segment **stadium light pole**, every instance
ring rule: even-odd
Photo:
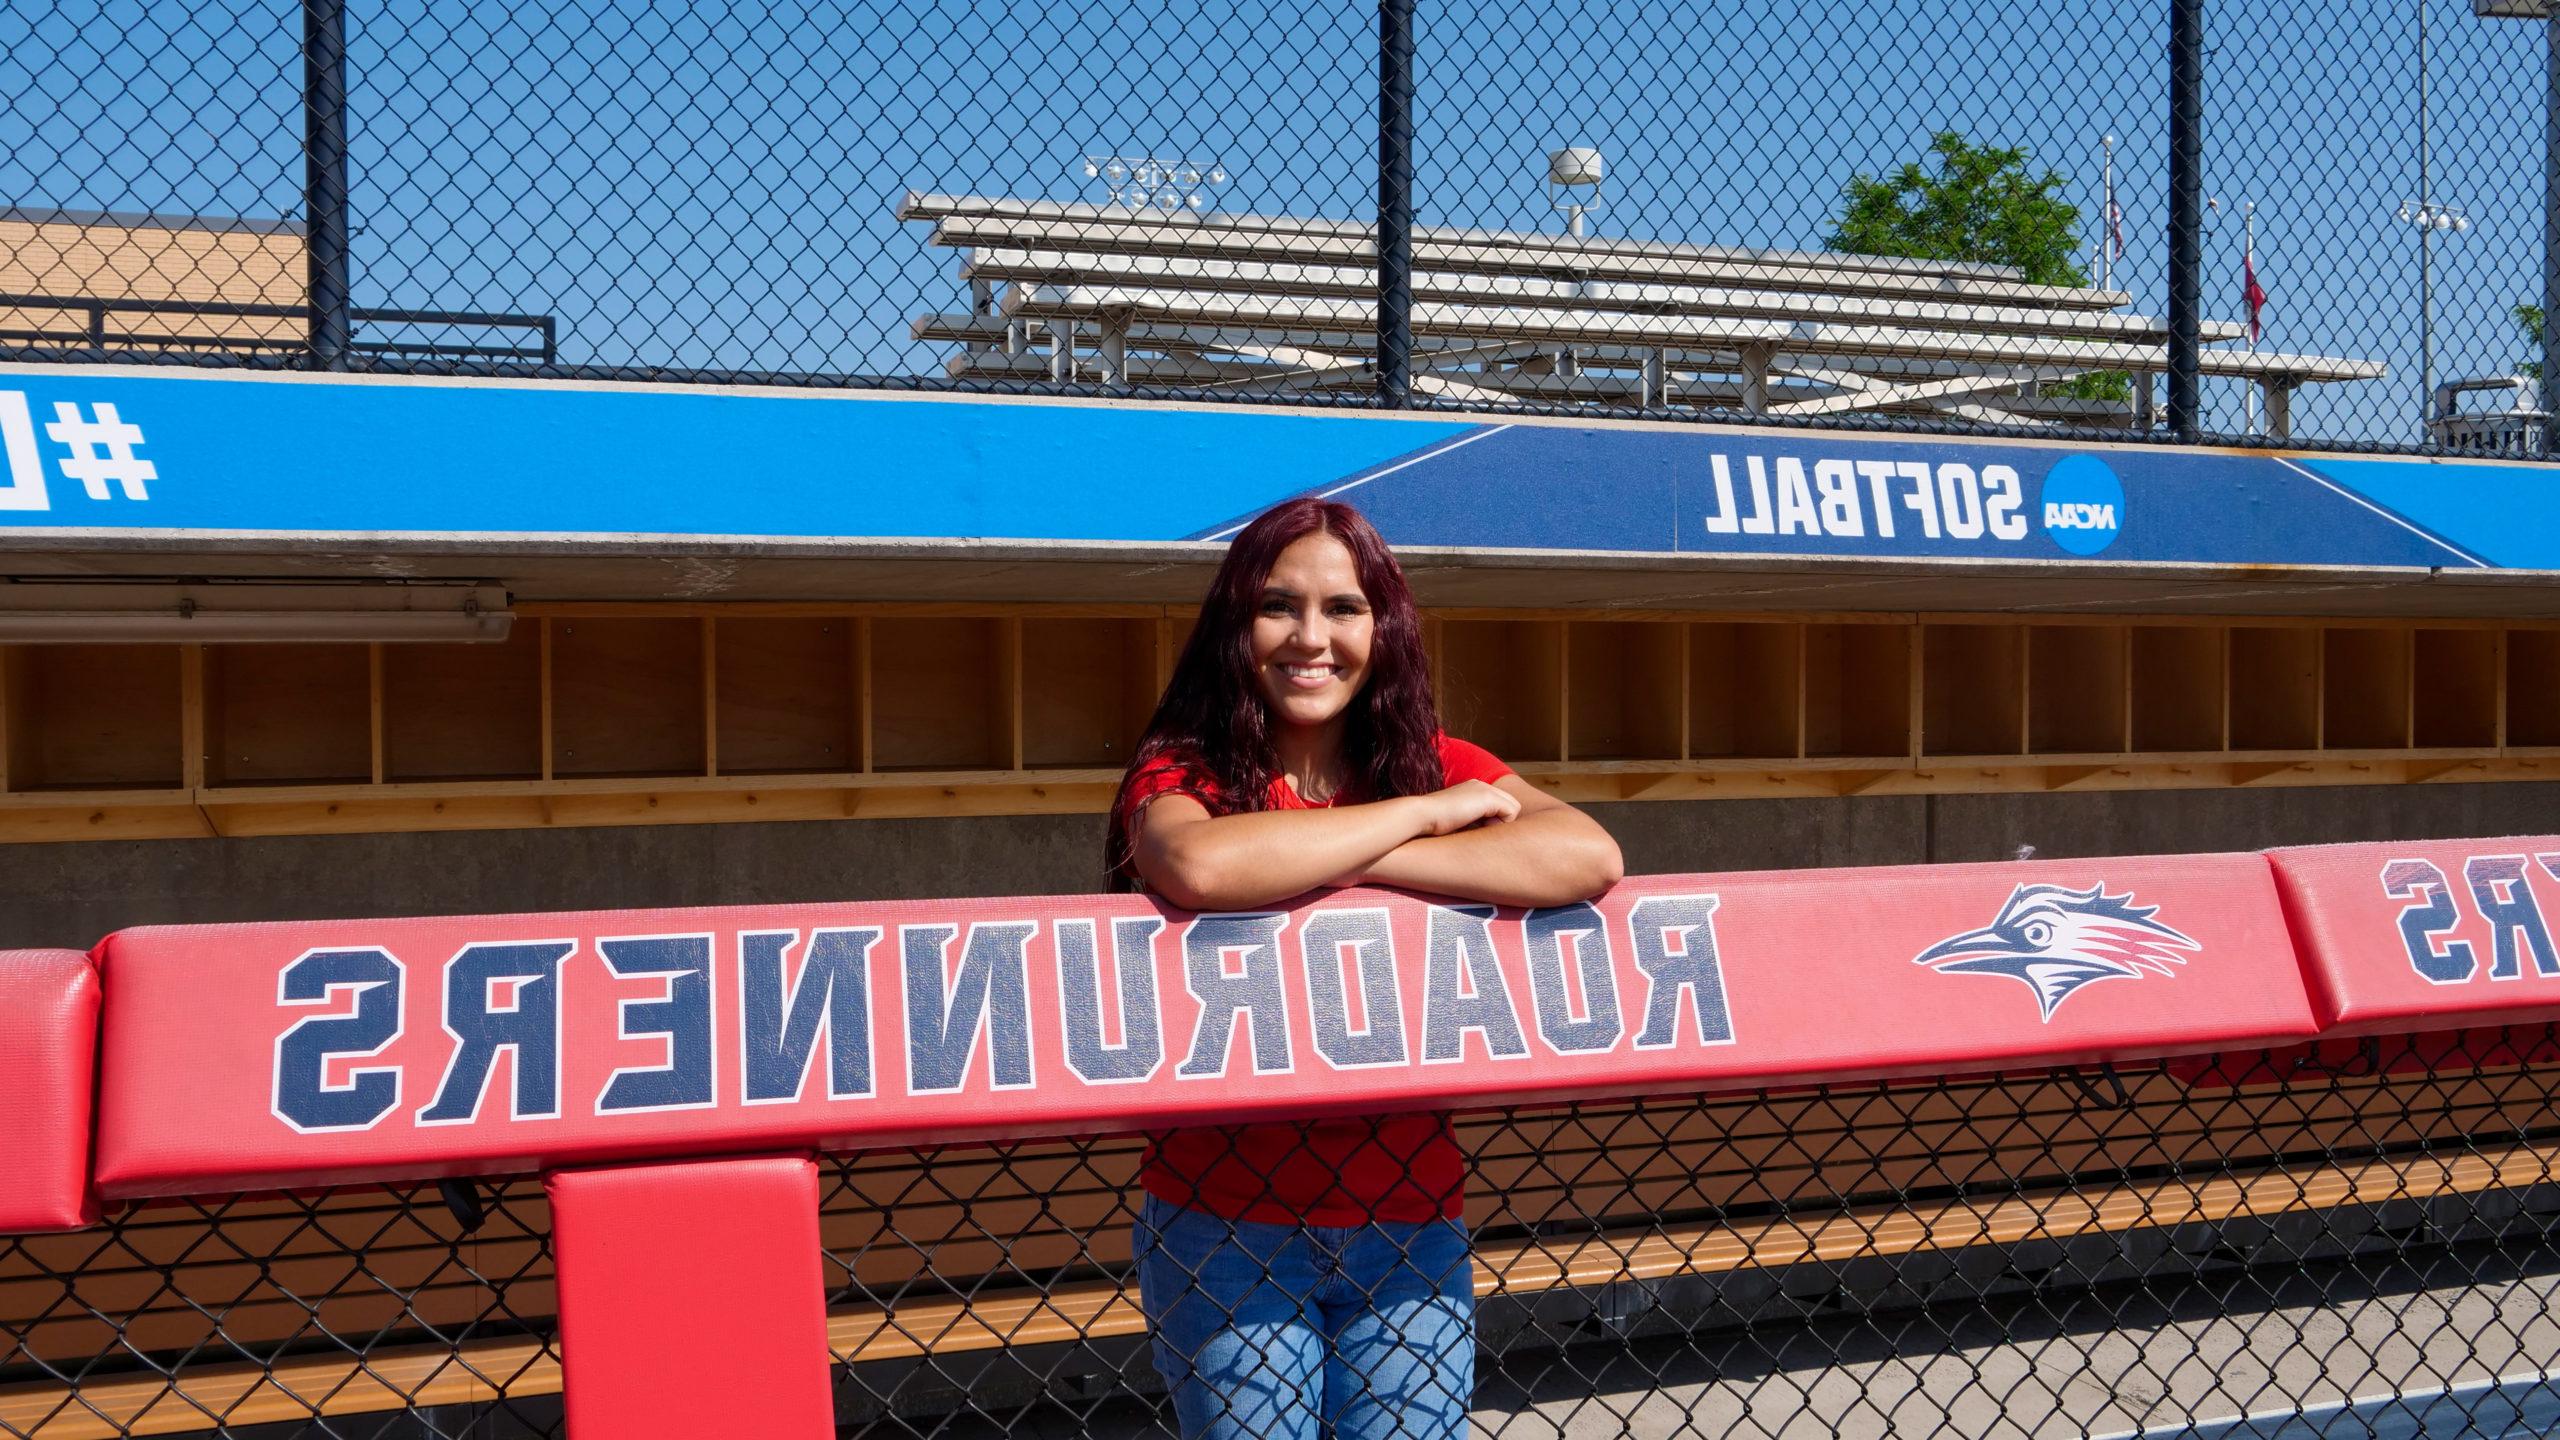
[[[2541,296],[2542,324],[2538,342],[2541,379],[2536,388],[2536,407],[2542,411],[2540,454],[2547,460],[2560,455],[2560,405],[2555,405],[2555,391],[2560,391],[2560,316],[2560,7],[2549,0],[2472,0],[2475,17],[2506,18],[2540,21],[2544,30],[2543,231],[2544,248]]]
[[[310,312],[308,344],[314,369],[345,370],[351,341],[345,15],[344,0],[304,0],[306,293]]]
[[[1378,274],[1376,394],[1380,403],[1389,408],[1407,408],[1411,395],[1411,269],[1414,24],[1415,0],[1379,0],[1379,73],[1377,246]]]

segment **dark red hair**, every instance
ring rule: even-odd
[[[1401,569],[1373,525],[1348,504],[1301,497],[1273,507],[1244,528],[1232,541],[1114,800],[1106,842],[1107,885],[1114,890],[1134,890],[1130,780],[1152,764],[1169,763],[1195,769],[1214,785],[1216,813],[1261,811],[1280,773],[1270,717],[1256,680],[1250,634],[1270,572],[1286,547],[1314,533],[1329,534],[1346,547],[1374,620],[1368,679],[1347,709],[1344,742],[1347,790],[1366,800],[1430,793],[1445,785],[1436,744],[1440,726],[1423,647],[1420,617]]]

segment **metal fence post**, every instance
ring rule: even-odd
[[[2200,361],[2200,282],[2202,214],[2202,0],[2170,0],[2169,204],[2170,208],[2168,320],[2168,426],[2178,440],[2193,442],[2200,432],[2198,377]]]
[[[316,369],[343,370],[347,365],[352,327],[348,205],[348,145],[344,0],[304,0],[305,130],[306,172],[305,208],[310,362]]]
[[[2560,459],[2560,412],[2554,398],[2560,394],[2560,320],[2560,3],[2547,4],[2544,22],[2546,99],[2543,210],[2543,239],[2544,243],[2540,353],[2541,376],[2536,388],[2536,406],[2544,412],[2540,453],[2545,460]]]
[[[1414,0],[1379,0],[1378,217],[1377,396],[1382,405],[1401,408],[1410,403],[1411,317],[1412,154],[1414,94]]]

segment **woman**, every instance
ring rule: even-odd
[[[1325,887],[1379,883],[1472,900],[1530,907],[1584,900],[1617,882],[1623,865],[1615,843],[1594,821],[1526,784],[1486,751],[1440,732],[1414,604],[1399,568],[1375,530],[1348,505],[1302,498],[1267,511],[1234,539],[1113,806],[1107,852],[1112,884],[1202,912],[1259,908]],[[1463,1163],[1443,1116],[1413,1115],[1177,1132],[1155,1138],[1142,1168],[1146,1196],[1133,1241],[1157,1365],[1171,1391],[1183,1436],[1231,1440],[1340,1440],[1458,1435],[1473,1384],[1472,1281],[1459,1207]]]

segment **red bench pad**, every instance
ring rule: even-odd
[[[86,956],[70,950],[0,951],[0,1234],[77,1229],[99,1218],[89,1183],[92,1100],[100,998],[97,976]]]
[[[2512,838],[2339,845],[2269,851],[2321,1016],[2342,1034],[2507,1025],[2560,1018],[2560,835]]]
[[[627,1440],[685,1440],[722,1435],[828,1440],[834,1433],[815,1165],[804,1156],[559,1172],[545,1182],[553,1220],[567,1424],[571,1433]]]
[[[1593,904],[1522,913],[1350,889],[1284,913],[1190,916],[1126,895],[142,929],[103,945],[108,989],[98,1179],[109,1196],[183,1193],[325,1180],[508,1172],[674,1155],[904,1144],[1852,1078],[1937,1074],[2302,1040],[2314,1028],[2265,860],[2225,855],[1635,879]]]

